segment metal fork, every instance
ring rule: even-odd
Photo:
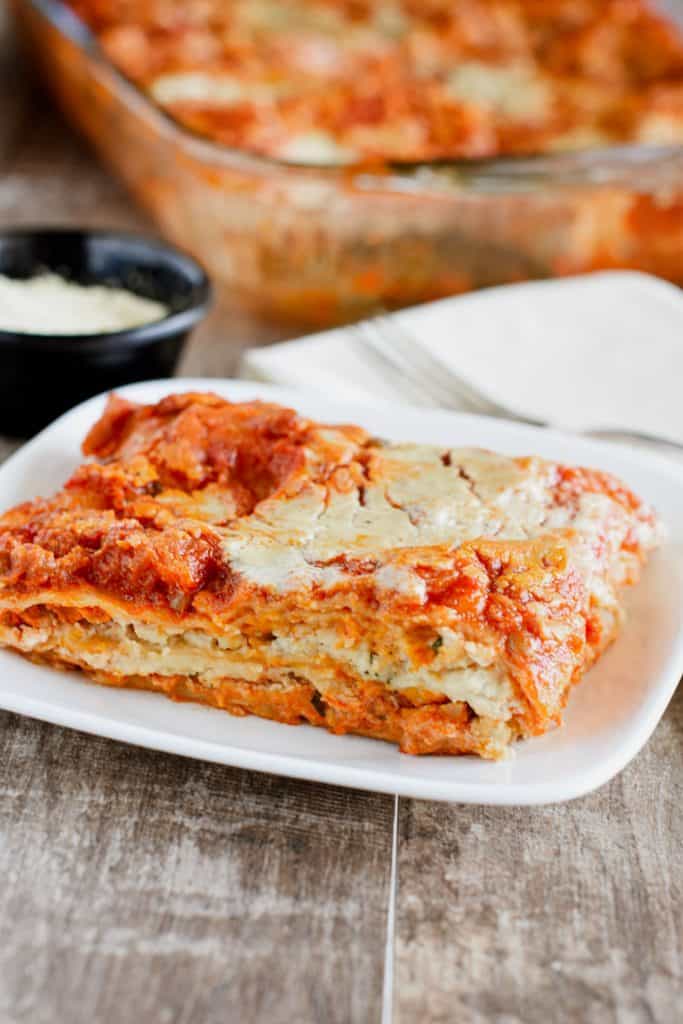
[[[390,380],[393,387],[405,398],[415,404],[431,406],[435,404],[443,408],[471,412],[498,418],[504,418],[536,426],[551,427],[552,423],[521,415],[510,407],[488,397],[427,350],[405,327],[389,316],[381,314],[353,326],[352,339],[358,355],[372,363],[379,372]],[[631,439],[665,446],[683,452],[683,444],[664,437],[643,432],[610,427],[596,428],[579,432],[598,437]]]

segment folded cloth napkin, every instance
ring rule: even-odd
[[[513,413],[572,430],[616,428],[660,435],[683,444],[683,290],[642,273],[614,271],[558,280],[497,287],[408,309],[392,316],[422,345],[479,391],[509,408]],[[243,360],[240,376],[348,396],[358,400],[397,397],[390,381],[362,351],[351,326],[260,349],[249,350]]]

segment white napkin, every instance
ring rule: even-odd
[[[644,273],[615,271],[559,280],[503,286],[416,307],[394,315],[419,343],[486,395],[505,404],[516,413],[576,431],[612,427],[660,435],[683,443],[683,291]],[[350,344],[348,327],[261,349],[248,350],[241,367],[242,376],[363,399],[396,397],[390,382]]]

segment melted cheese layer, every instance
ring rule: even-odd
[[[247,581],[279,595],[314,588],[333,590],[348,578],[339,559],[373,557],[377,566],[370,575],[379,599],[392,592],[419,606],[427,599],[424,582],[401,551],[442,545],[452,549],[481,537],[528,541],[550,533],[572,530],[576,536],[567,548],[571,564],[584,583],[589,598],[610,607],[616,602],[616,589],[626,578],[633,556],[619,549],[634,526],[632,516],[618,501],[604,493],[583,492],[576,503],[557,503],[553,465],[533,458],[522,464],[513,458],[473,449],[441,450],[427,446],[395,444],[381,449],[362,490],[355,487],[342,491],[311,482],[290,498],[262,501],[252,516],[241,520],[236,528],[217,528],[227,562]],[[650,546],[656,541],[657,527],[642,521],[637,542]]]

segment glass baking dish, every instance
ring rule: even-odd
[[[683,284],[683,147],[633,147],[546,157],[390,168],[385,171],[301,167],[232,150],[202,138],[179,126],[114,68],[84,25],[57,0],[11,0],[23,38],[63,110],[155,219],[163,233],[196,256],[213,275],[259,315],[302,326],[322,326],[358,318],[379,307],[394,308],[494,284],[619,267],[641,269]]]

